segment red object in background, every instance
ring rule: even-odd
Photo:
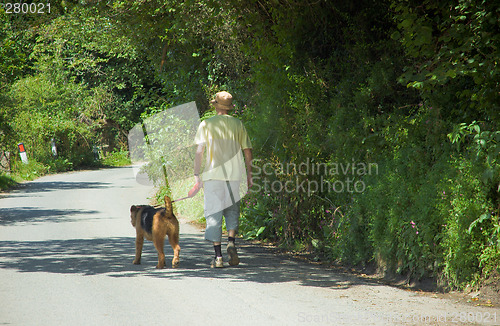
[[[19,152],[20,152],[19,154],[23,163],[26,164],[28,164],[28,160],[26,151],[23,143],[18,143]]]

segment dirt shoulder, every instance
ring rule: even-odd
[[[463,291],[453,290],[444,290],[438,286],[437,280],[431,278],[427,278],[416,281],[410,280],[406,277],[402,275],[385,275],[378,273],[375,266],[371,265],[363,267],[347,266],[320,260],[317,255],[311,252],[305,252],[299,253],[280,248],[276,244],[254,240],[245,240],[239,237],[240,246],[243,242],[248,246],[259,246],[279,257],[297,260],[317,267],[323,269],[346,276],[351,276],[360,280],[381,285],[385,285],[409,291],[419,295],[437,298],[452,300],[453,302],[465,304],[471,307],[492,307],[496,308],[500,307],[500,274],[483,282],[481,286],[474,288],[469,287]],[[194,221],[184,218],[179,218],[180,221],[194,226],[202,232],[205,228],[204,222]]]

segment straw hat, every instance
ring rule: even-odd
[[[226,110],[230,110],[234,108],[233,104],[232,103],[232,95],[226,91],[222,91],[217,93],[216,92],[215,99],[209,102],[214,105],[217,108]]]

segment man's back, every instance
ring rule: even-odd
[[[205,171],[203,175],[203,180],[240,180],[242,175],[242,162],[241,149],[251,148],[251,143],[245,128],[241,121],[229,115],[221,114],[205,120],[200,125],[194,141],[197,144],[205,144],[207,158],[206,163]]]

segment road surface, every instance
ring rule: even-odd
[[[150,242],[145,243],[141,265],[133,265],[135,232],[130,223],[129,209],[132,204],[148,204],[153,190],[136,182],[131,168],[127,167],[46,176],[23,185],[16,190],[0,195],[0,325],[239,325],[476,325],[500,325],[500,309],[493,307],[476,306],[430,294],[424,294],[379,284],[289,257],[239,239],[241,266],[210,270],[209,263],[213,248],[204,239],[200,229],[188,223],[181,223],[181,268],[156,270],[156,251]],[[167,262],[172,256],[172,250],[166,243]]]

